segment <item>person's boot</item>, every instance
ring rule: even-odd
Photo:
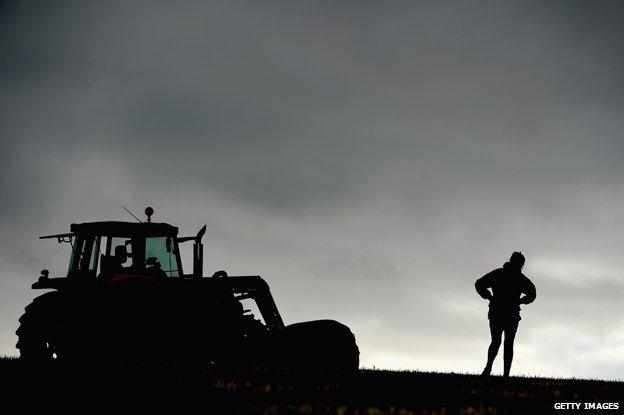
[[[505,361],[504,365],[504,369],[503,376],[505,378],[509,378],[510,374],[511,362],[509,361]]]
[[[486,366],[481,374],[481,376],[490,376],[492,368],[491,366],[487,365]]]

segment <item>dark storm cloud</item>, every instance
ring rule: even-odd
[[[12,237],[1,242],[3,309],[1,351],[12,353],[14,323],[28,298],[27,286],[42,266],[63,273],[65,248],[33,241],[36,235],[65,230],[70,222],[125,217],[118,205],[125,204],[140,212],[145,204],[155,205],[158,219],[178,224],[183,233],[193,233],[202,223],[208,223],[207,268],[261,274],[268,279],[286,320],[336,318],[352,325],[360,341],[365,364],[478,371],[487,340],[484,305],[473,292],[473,280],[503,262],[512,249],[522,249],[528,256],[527,273],[536,279],[540,296],[526,311],[519,345],[533,360],[519,363],[525,372],[574,375],[574,346],[560,363],[546,363],[548,345],[540,345],[551,327],[571,335],[580,330],[593,336],[581,341],[598,368],[583,367],[585,376],[616,376],[599,359],[622,346],[614,340],[624,329],[616,301],[623,294],[619,240],[624,227],[623,194],[624,55],[621,47],[623,8],[614,2],[339,2],[106,2],[3,2],[0,11],[0,144],[4,158],[0,173],[2,232]],[[566,318],[572,303],[587,311],[582,319]]]

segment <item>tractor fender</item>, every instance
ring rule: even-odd
[[[151,276],[139,274],[113,274],[113,275],[105,277],[100,281],[104,284],[109,285],[123,283],[145,283],[151,285],[158,283],[157,279]]]

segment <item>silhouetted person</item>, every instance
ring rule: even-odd
[[[525,257],[519,252],[513,252],[508,263],[504,264],[503,268],[495,269],[476,281],[475,287],[480,296],[490,301],[488,314],[491,336],[491,343],[488,350],[488,359],[482,375],[490,375],[493,363],[500,346],[503,332],[505,333],[504,346],[504,376],[508,378],[513,358],[513,345],[515,336],[520,318],[520,304],[528,304],[534,301],[536,297],[536,290],[534,284],[521,272],[525,262]]]

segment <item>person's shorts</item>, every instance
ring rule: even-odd
[[[520,317],[510,316],[512,317],[504,316],[490,316],[489,318],[490,328],[501,330],[507,332],[511,332],[516,333],[520,319]]]

